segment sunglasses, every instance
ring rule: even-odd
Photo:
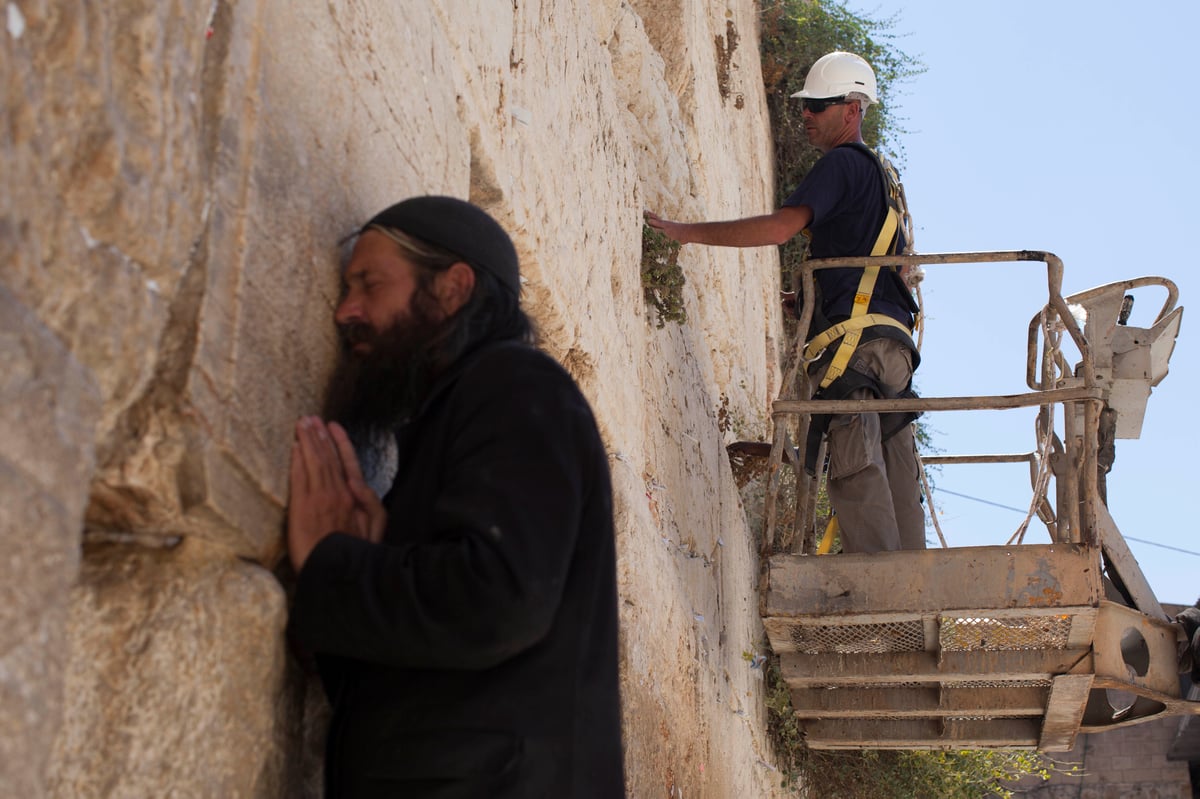
[[[831,106],[838,105],[845,105],[848,101],[845,96],[838,97],[817,99],[807,98],[803,98],[801,104],[803,110],[808,111],[814,114],[819,114]]]

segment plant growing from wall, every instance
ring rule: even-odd
[[[678,261],[681,245],[647,225],[643,225],[642,238],[641,280],[645,298],[657,315],[657,327],[662,329],[668,321],[680,324],[686,323],[687,316],[683,301],[682,290],[686,280]]]

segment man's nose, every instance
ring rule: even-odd
[[[335,310],[334,318],[337,325],[344,325],[350,323],[363,321],[361,305],[353,293],[349,293],[341,299]]]

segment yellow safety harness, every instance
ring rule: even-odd
[[[815,360],[828,345],[839,338],[842,340],[820,384],[821,389],[826,388],[844,374],[846,368],[861,339],[863,330],[873,326],[889,326],[902,330],[909,336],[914,329],[887,315],[867,313],[880,271],[880,266],[865,267],[857,289],[850,317],[844,321],[836,324],[818,334],[805,345],[804,358],[808,361]],[[890,201],[885,218],[871,251],[870,256],[893,254],[897,239],[897,230],[900,224],[900,214]],[[880,163],[885,175],[885,180],[889,185],[888,194],[893,193],[887,173],[887,167]]]
[[[834,340],[842,339],[820,383],[820,389],[825,389],[844,374],[866,328],[874,326],[888,326],[903,330],[909,337],[920,323],[919,315],[915,316],[913,328],[887,315],[867,313],[881,267],[871,266],[865,268],[857,288],[850,317],[844,321],[833,325],[815,336],[806,345],[803,355],[806,361],[814,361]],[[887,213],[870,254],[874,256],[893,254],[901,218],[893,202],[889,201]],[[837,515],[832,514],[817,548],[818,555],[829,554],[839,530]],[[880,160],[889,194],[895,199],[898,181],[892,170],[889,175],[890,165]]]

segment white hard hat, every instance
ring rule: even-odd
[[[836,51],[823,56],[814,63],[806,76],[803,89],[790,97],[797,98],[821,99],[844,96],[852,92],[857,92],[866,96],[871,103],[878,103],[876,77],[870,65],[860,56],[846,52]]]

